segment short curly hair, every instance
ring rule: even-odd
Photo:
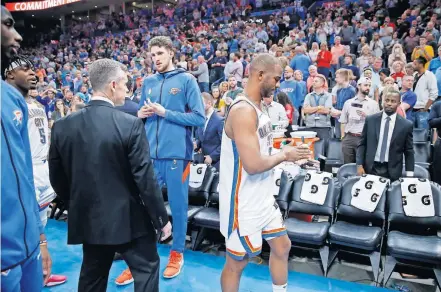
[[[174,50],[173,49],[173,45],[172,41],[169,37],[163,36],[158,36],[153,38],[149,41],[148,46],[149,52],[152,48],[153,47],[161,47],[165,48],[170,51]]]

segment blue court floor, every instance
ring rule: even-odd
[[[225,258],[199,252],[186,251],[184,256],[185,265],[181,273],[177,278],[169,280],[160,279],[160,292],[210,292],[221,291],[219,281]],[[64,292],[77,291],[77,287],[82,258],[82,249],[80,245],[67,246],[67,223],[49,219],[46,229],[50,252],[53,262],[52,273],[67,275],[68,280],[65,284],[55,287],[43,289],[46,292]],[[391,291],[386,289],[377,288],[365,285],[294,272],[289,272],[289,291],[302,292],[322,291],[347,292],[370,292]],[[240,292],[267,292],[272,291],[271,281],[268,266],[250,263],[247,267],[241,281]],[[126,267],[124,261],[118,261],[113,264],[110,273],[107,291],[133,291],[133,284],[123,287],[119,287],[114,284],[114,280]],[[161,270],[163,269],[168,258],[169,247],[161,244],[158,249],[161,259]]]

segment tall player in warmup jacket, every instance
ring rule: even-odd
[[[44,283],[48,280],[51,270],[51,262],[47,247],[47,243],[40,217],[34,190],[32,162],[27,124],[28,118],[28,110],[23,96],[13,87],[2,80],[1,91],[1,174],[1,292],[15,291],[40,292]],[[14,27],[14,20],[10,13],[5,7],[1,5],[1,57],[2,69],[6,68],[19,49],[22,39]]]
[[[29,96],[30,90],[36,90],[37,79],[33,68],[33,64],[28,60],[22,57],[16,57],[5,70],[6,82],[15,87],[25,98],[28,108],[28,128],[31,151],[34,179],[34,183],[37,202],[39,206],[40,218],[44,228],[47,222],[47,213],[49,205],[56,196],[49,179],[49,170],[47,162],[47,158],[49,149],[49,128],[44,106]],[[47,287],[58,285],[66,282],[66,276],[55,275],[51,274],[46,284]]]
[[[139,118],[145,119],[145,128],[150,147],[150,153],[154,163],[155,172],[160,186],[166,185],[173,221],[173,243],[168,263],[163,274],[163,278],[174,278],[179,274],[184,262],[183,254],[185,247],[187,224],[189,169],[193,154],[192,127],[203,127],[205,122],[204,107],[201,94],[196,79],[184,70],[175,68],[173,64],[173,47],[171,39],[163,36],[158,36],[149,41],[149,47],[157,73],[144,79],[138,113]],[[126,269],[115,282],[120,285],[128,284],[133,281],[130,272]]]
[[[220,229],[226,240],[226,263],[221,278],[222,292],[238,292],[242,272],[250,258],[260,254],[263,238],[267,241],[271,249],[270,259],[269,263],[274,292],[278,291],[287,292],[288,260],[291,243],[284,225],[282,215],[271,191],[273,182],[272,169],[279,164],[285,161],[295,162],[309,157],[310,153],[307,145],[301,145],[297,147],[285,146],[278,154],[274,153],[271,121],[268,115],[262,107],[262,98],[272,96],[281,78],[282,69],[278,59],[268,54],[260,54],[251,62],[249,79],[245,92],[237,97],[231,106],[225,121],[221,147],[219,193],[220,217]]]

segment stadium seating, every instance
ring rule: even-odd
[[[329,139],[326,152],[326,156],[325,169],[326,172],[330,172],[336,174],[339,167],[343,165],[343,160],[341,144],[341,140],[333,138],[334,139]]]
[[[368,256],[370,260],[374,276],[374,281],[378,281],[379,270],[380,266],[380,254],[383,242],[383,237],[385,233],[385,221],[386,217],[385,208],[386,196],[384,193],[379,202],[374,212],[366,212],[351,205],[352,196],[351,191],[353,186],[359,179],[357,176],[346,180],[342,188],[341,199],[337,209],[337,213],[335,221],[329,230],[329,238],[330,247],[329,266],[331,266],[338,252],[348,252]]]
[[[427,130],[423,128],[414,128],[413,131],[413,142],[427,142],[429,139],[429,134],[428,130]]]
[[[321,140],[318,141],[314,143],[314,157],[317,161],[321,156],[325,156],[325,141],[321,139]]]
[[[286,218],[285,223],[288,235],[293,244],[293,247],[318,250],[320,255],[325,277],[327,275],[327,271],[329,255],[329,247],[326,240],[327,239],[328,231],[334,218],[334,212],[337,199],[338,201],[339,189],[335,188],[335,181],[331,180],[328,189],[325,202],[323,205],[319,205],[304,201],[300,198],[305,176],[306,175],[302,174],[297,176],[294,180],[288,212],[317,215],[328,216],[329,221],[319,222],[308,222],[293,218]]]
[[[414,142],[413,146],[415,155],[415,164],[421,166],[426,169],[430,169],[432,159],[431,158],[431,143],[427,141],[425,142]]]
[[[391,185],[388,191],[387,198],[387,203],[389,212],[388,217],[388,233],[386,254],[386,258],[384,266],[384,271],[383,286],[387,283],[396,265],[407,265],[433,270],[438,283],[438,287],[441,288],[441,238],[436,235],[437,230],[441,230],[441,191],[440,186],[435,183],[431,182],[431,187],[435,212],[435,216],[429,217],[411,217],[406,215],[403,209],[403,205],[401,187],[401,183],[398,181]]]

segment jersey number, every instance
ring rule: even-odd
[[[39,131],[40,137],[40,141],[42,144],[46,144],[46,138],[44,128],[40,128]]]

